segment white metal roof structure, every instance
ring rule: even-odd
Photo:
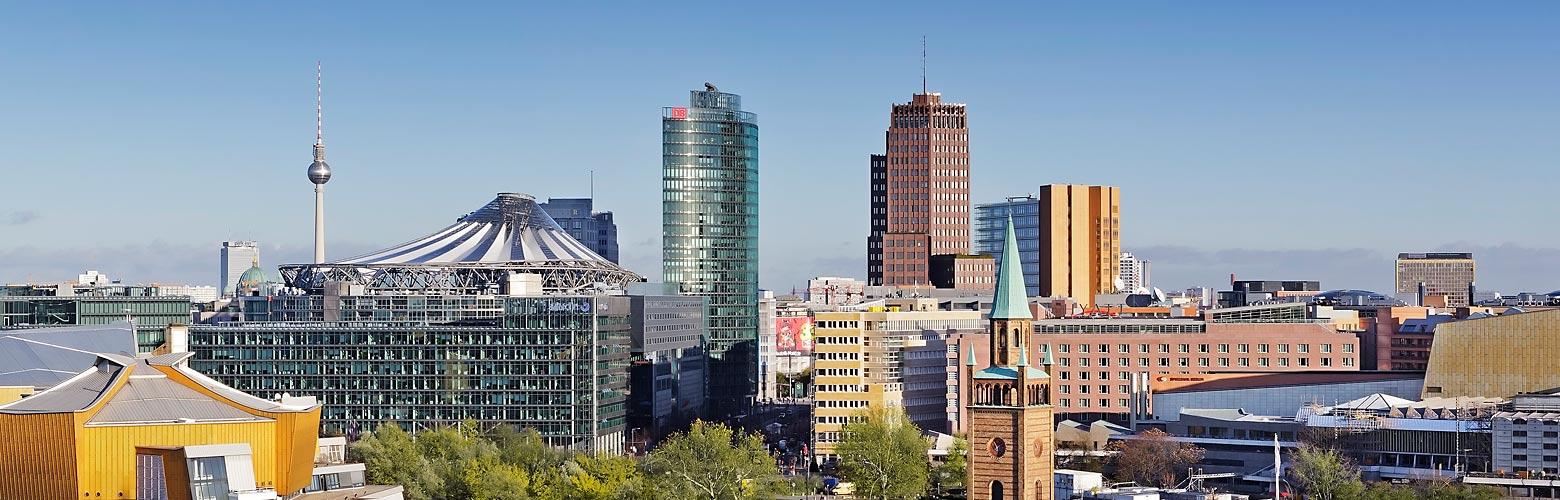
[[[281,266],[282,275],[288,286],[311,291],[321,290],[326,282],[344,282],[365,286],[373,290],[453,292],[458,293],[501,293],[505,283],[513,274],[541,275],[543,291],[555,293],[581,293],[597,287],[619,288],[644,279],[595,253],[571,236],[528,195],[515,193],[499,193],[494,200],[439,231],[387,249],[331,263]]]

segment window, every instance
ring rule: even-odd
[[[1178,366],[1183,367],[1189,367],[1189,358],[1183,358],[1185,357],[1181,358],[1178,358]]]
[[[1342,344],[1342,352],[1347,353],[1353,353],[1355,345],[1351,344]],[[1351,363],[1345,363],[1348,364],[1353,364]]]
[[[1331,353],[1331,344],[1320,344],[1319,348],[1321,353]]]
[[[1285,357],[1281,358],[1278,358],[1278,366],[1285,367],[1289,366],[1289,358]]]
[[[1102,358],[1099,358],[1099,365],[1097,366],[1104,367],[1109,367],[1110,365],[1109,358],[1104,357],[1100,357]]]
[[[1237,344],[1237,352],[1242,353],[1249,353],[1250,351],[1249,344]]]
[[[1123,394],[1127,394],[1131,392],[1131,389],[1129,385],[1118,385],[1117,388],[1119,393]]]
[[[1139,344],[1139,353],[1143,353],[1145,354],[1150,352],[1150,348],[1149,344]]]
[[[1066,407],[1071,406],[1071,402],[1070,398],[1063,398],[1059,400],[1060,404],[1060,406]]]
[[[1277,353],[1289,353],[1289,344],[1277,344]]]
[[[1201,367],[1205,367],[1209,366],[1209,358],[1198,358],[1198,366]]]
[[[1110,406],[1109,401],[1109,399],[1104,398],[1100,398],[1102,399],[1099,399],[1099,406],[1102,407],[1108,407]]]
[[[1210,349],[1209,344],[1199,344],[1198,347],[1198,353],[1206,353],[1210,352],[1209,349]]]
[[[1269,358],[1259,358],[1258,361],[1258,366],[1262,367],[1266,367],[1270,365],[1269,360]]]
[[[1241,367],[1249,367],[1250,365],[1249,358],[1242,357],[1237,359],[1237,365]]]
[[[1269,344],[1258,344],[1258,353],[1266,354],[1269,353]]]
[[[1131,376],[1130,372],[1118,372],[1118,379],[1121,380],[1130,380]]]
[[[1218,344],[1218,353],[1230,353],[1230,344]]]
[[[1158,347],[1158,352],[1161,353],[1169,353],[1169,344],[1159,344]]]
[[[1177,347],[1177,353],[1189,353],[1190,344],[1179,344]]]
[[[1343,358],[1343,366],[1354,366],[1354,358],[1350,357],[1346,357],[1348,358]],[[1438,390],[1434,392],[1440,392]],[[1429,392],[1428,390],[1427,388],[1427,392]]]
[[[1309,365],[1310,358],[1297,358],[1298,365],[1304,367]]]
[[[1523,442],[1512,443],[1512,447],[1516,449],[1526,449],[1527,447],[1527,443]]]
[[[1310,348],[1309,344],[1298,344],[1297,347],[1299,353],[1305,354],[1310,352]]]
[[[211,457],[189,459],[190,486],[193,500],[227,500],[229,492],[224,457]]]
[[[1158,358],[1158,366],[1162,367],[1166,367],[1170,366],[1169,363],[1169,358],[1165,358],[1161,357],[1162,358]]]
[[[1130,344],[1118,344],[1118,352],[1122,354],[1126,354],[1130,353]]]
[[[1328,367],[1332,366],[1331,358],[1321,358],[1321,366]]]
[[[1058,344],[1058,352],[1062,353],[1066,353],[1070,352],[1070,344]]]
[[[1109,344],[1098,344],[1098,352],[1101,354],[1109,354]]]
[[[1078,344],[1078,353],[1090,353],[1090,346],[1087,344]]]
[[[1223,367],[1230,367],[1230,358],[1218,358],[1218,366]]]
[[[1139,358],[1139,366],[1142,367],[1149,367],[1150,365],[1150,358]]]

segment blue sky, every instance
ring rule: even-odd
[[[686,103],[687,91],[712,81],[761,116],[761,285],[784,291],[813,275],[864,275],[867,155],[881,151],[889,106],[920,90],[920,36],[928,36],[930,88],[970,107],[973,199],[990,202],[1049,183],[1101,183],[1123,188],[1124,248],[1154,261],[1154,284],[1167,288],[1220,284],[1232,273],[1254,279],[1321,279],[1325,287],[1387,289],[1391,281],[1391,255],[1398,251],[1469,250],[1477,253],[1482,288],[1507,291],[1560,289],[1560,238],[1550,224],[1560,121],[1560,4],[1423,2],[1095,2],[962,5],[927,3],[501,3],[435,7],[408,3],[39,3],[7,5],[0,34],[0,282],[67,279],[90,267],[130,281],[216,282],[218,241],[233,238],[260,240],[267,265],[308,258],[312,193],[304,175],[312,142],[314,62],[325,61],[326,141],[335,176],[327,188],[329,257],[342,258],[430,232],[506,190],[556,197],[585,195],[594,169],[599,209],[617,212],[624,264],[646,276],[659,276],[659,107]]]

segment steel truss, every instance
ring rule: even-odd
[[[547,260],[543,261],[518,261],[498,263],[384,264],[359,265],[355,264],[297,264],[280,266],[282,277],[287,286],[312,293],[322,293],[326,282],[342,282],[363,286],[374,292],[450,293],[457,294],[504,294],[504,286],[510,275],[515,273],[541,275],[543,293],[567,294],[592,292],[604,288],[624,288],[630,283],[644,281],[642,277],[609,262],[589,260]]]

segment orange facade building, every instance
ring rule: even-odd
[[[1039,193],[1039,295],[1045,297],[1071,296],[1087,308],[1094,304],[1095,295],[1114,292],[1114,282],[1119,274],[1120,256],[1120,189],[1115,187],[1056,184],[1041,186]]]

